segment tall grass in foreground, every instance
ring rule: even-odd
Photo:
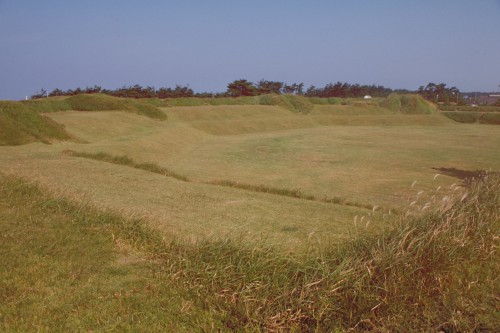
[[[437,211],[415,218],[401,218],[380,235],[359,235],[342,245],[333,247],[327,252],[299,257],[292,257],[277,253],[270,248],[246,248],[235,242],[198,244],[196,250],[187,252],[187,263],[168,272],[182,275],[182,281],[195,291],[199,287],[199,297],[206,299],[214,309],[221,307],[220,301],[210,298],[210,293],[219,293],[219,297],[225,299],[223,310],[232,329],[241,324],[268,330],[327,331],[352,328],[358,331],[425,331],[429,330],[449,332],[466,331],[488,331],[500,327],[499,305],[500,286],[498,275],[500,260],[498,253],[500,224],[500,179],[490,179],[474,185],[467,196],[444,212]],[[208,292],[202,287],[209,283],[211,287]],[[204,263],[200,271],[199,263]]]
[[[246,239],[208,240],[195,243],[163,238],[140,221],[126,219],[53,196],[15,179],[0,176],[0,222],[2,226],[2,242],[0,246],[0,326],[1,331],[89,331],[119,330],[124,331],[263,331],[330,332],[334,331],[463,332],[492,332],[500,326],[500,285],[498,278],[500,259],[498,254],[500,222],[500,178],[491,176],[473,185],[468,193],[444,211],[435,211],[417,218],[401,218],[379,235],[359,234],[343,244],[332,245],[328,251],[313,250],[300,254],[286,254],[264,243]]]

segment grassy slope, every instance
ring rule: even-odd
[[[400,112],[404,114],[431,114],[435,112],[434,108],[424,99],[418,95],[409,95],[391,94],[384,100],[380,104],[381,106],[389,109],[396,112]]]
[[[193,124],[196,128],[211,134],[236,134],[268,130],[276,130],[324,125],[353,125],[366,123],[366,119],[351,119],[352,115],[377,116],[377,122],[390,124],[403,122],[412,123],[411,119],[395,119],[386,115],[406,114],[418,115],[435,113],[433,107],[417,95],[406,95],[392,94],[384,99],[364,100],[360,99],[318,98],[307,98],[291,95],[269,95],[234,98],[185,98],[161,100],[157,99],[141,99],[117,98],[100,94],[93,94],[14,102],[0,101],[0,145],[17,145],[36,141],[47,142],[53,140],[68,139],[68,134],[45,118],[34,115],[40,112],[46,113],[73,110],[84,111],[106,111],[115,110],[132,112],[144,115],[154,119],[165,120],[167,116],[158,107],[185,107],[214,106],[219,108],[230,105],[253,106],[259,105],[272,107],[281,111],[286,110],[302,114],[312,113],[316,117],[302,118],[291,117],[280,112],[270,111],[276,114],[281,113],[282,119],[270,122],[260,119],[225,122],[214,119]],[[478,115],[474,116],[448,112],[442,113],[455,121],[498,124],[498,115],[494,114]],[[426,118],[429,124],[438,119]],[[338,117],[332,119],[333,114]],[[385,114],[385,118],[379,117]]]
[[[53,155],[52,146],[43,146],[39,145],[34,159],[29,145],[23,150],[11,148],[3,151],[5,156],[0,163],[5,172],[35,179],[46,186],[56,190],[85,197],[100,206],[110,208],[130,214],[148,217],[157,228],[167,233],[194,239],[202,239],[206,237],[238,237],[244,235],[249,238],[266,239],[270,242],[286,250],[301,251],[307,246],[309,234],[314,233],[313,240],[336,241],[348,237],[350,227],[355,215],[364,215],[371,211],[366,209],[298,199],[219,186],[187,182],[126,166],[121,166],[88,159],[59,154]]]
[[[72,110],[83,111],[104,111],[116,110],[132,112],[147,116],[154,119],[165,120],[167,115],[158,108],[162,106],[191,106],[212,105],[216,106],[227,105],[262,105],[273,106],[277,109],[290,111],[303,114],[308,113],[314,108],[314,104],[338,104],[338,99],[308,99],[300,96],[286,95],[269,95],[235,98],[187,98],[163,100],[155,99],[140,99],[118,98],[100,94],[82,94],[82,95],[15,102],[0,101],[0,145],[14,145],[23,144],[35,141],[46,142],[53,140],[68,139],[68,134],[60,127],[37,114]],[[371,109],[371,113],[380,114],[390,109],[392,112],[413,113],[419,114],[423,113],[422,102],[420,98],[415,96],[408,96],[390,95],[387,101],[369,103],[345,100],[341,103],[352,105],[352,114],[358,114],[360,108],[365,113],[368,105]],[[200,124],[200,129],[209,133],[220,132],[224,134],[235,134],[226,130],[235,128],[240,131],[251,132],[264,123],[248,123],[244,122],[226,123],[215,122],[212,118],[210,123]],[[274,121],[269,129],[273,130],[287,128],[304,127],[303,120],[285,117],[284,123]],[[310,122],[308,118],[309,126],[318,126],[318,122],[323,125],[330,124],[327,118]]]
[[[463,105],[445,105],[441,104],[437,106],[441,114],[455,121],[462,123],[470,123],[489,124],[500,125],[500,106],[484,105],[479,106]]]
[[[141,100],[126,98],[119,98],[101,94],[83,94],[67,97],[32,100],[17,102],[17,106],[27,110],[45,113],[73,110],[80,111],[103,111],[116,110],[132,112],[150,117],[154,119],[165,120],[165,116],[155,105],[154,101],[146,100]]]
[[[309,114],[295,114],[275,106],[247,105],[187,107],[171,107],[162,109],[169,117],[169,122],[160,122],[131,113],[115,112],[69,112],[51,113],[49,117],[66,126],[69,133],[87,144],[68,142],[50,146],[31,145],[2,150],[0,161],[1,168],[32,177],[39,177],[55,187],[85,193],[101,204],[130,212],[153,214],[155,220],[168,231],[175,225],[178,230],[199,237],[213,232],[217,234],[263,231],[264,235],[274,241],[287,240],[285,247],[303,244],[312,230],[320,238],[344,238],[355,215],[365,214],[364,210],[348,209],[342,206],[326,208],[318,203],[302,202],[295,204],[287,199],[275,201],[240,191],[193,183],[182,185],[137,171],[61,155],[65,149],[93,154],[103,152],[113,156],[127,156],[138,164],[150,163],[184,176],[195,182],[239,184],[246,187],[280,189],[294,193],[297,189],[306,197],[335,198],[368,206],[398,207],[412,200],[418,191],[423,190],[430,196],[437,186],[447,187],[457,180],[452,177],[440,177],[438,182],[431,181],[438,168],[456,168],[462,170],[488,169],[500,164],[496,148],[500,143],[500,135],[494,126],[462,126],[438,115],[409,115],[391,114],[377,115],[367,106],[364,114],[353,116],[337,115],[350,105],[316,105]],[[245,135],[246,127],[237,127],[237,123],[252,124],[252,131]],[[325,118],[337,125],[321,126]],[[418,179],[418,186],[412,190],[409,184]],[[315,115],[316,106],[323,108],[320,115]],[[223,131],[234,131],[235,135],[223,135]],[[286,128],[290,123],[297,124],[298,128]],[[219,133],[214,124],[225,127]],[[176,197],[176,190],[185,195]],[[285,126],[282,130],[276,131],[277,126]],[[341,119],[349,119],[346,126]],[[355,106],[360,114],[363,108]]]
[[[436,188],[431,179],[437,171],[432,169],[445,167],[465,170],[490,169],[500,165],[500,159],[495,149],[500,143],[500,135],[494,126],[483,127],[449,126],[369,126],[336,126],[296,130],[208,139],[173,159],[157,158],[157,162],[182,171],[188,177],[195,180],[228,179],[245,183],[255,183],[284,188],[300,188],[306,193],[331,197],[338,196],[352,200],[386,206],[402,204],[412,193],[409,186],[414,180],[418,180],[422,190],[430,191]],[[447,177],[448,186],[456,180]],[[464,143],[464,136],[469,140]]]
[[[432,182],[433,166],[468,171],[500,165],[496,152],[500,138],[495,126],[457,125],[437,115],[405,115],[358,100],[347,104],[317,104],[307,113],[292,113],[274,105],[242,105],[190,108],[164,108],[170,122],[159,122],[130,113],[104,112],[66,112],[50,114],[51,118],[65,125],[70,134],[89,143],[64,142],[49,146],[34,144],[18,147],[0,147],[0,166],[4,173],[21,175],[69,196],[76,194],[102,207],[145,217],[163,236],[183,238],[181,242],[159,245],[161,236],[107,214],[75,205],[1,178],[0,219],[7,227],[3,233],[2,256],[15,260],[4,261],[2,292],[2,329],[11,330],[148,330],[198,331],[251,329],[322,330],[383,327],[392,331],[440,329],[446,331],[498,327],[495,275],[499,264],[493,250],[498,239],[498,204],[494,204],[487,214],[476,216],[466,207],[483,207],[484,199],[468,201],[453,214],[389,226],[379,211],[367,226],[370,210],[209,185],[183,182],[147,171],[60,154],[65,149],[94,153],[103,151],[111,155],[128,155],[136,164],[151,163],[189,176],[189,180],[227,180],[279,188],[301,188],[305,194],[352,197],[357,201],[395,205],[418,198],[417,208],[422,209],[438,184],[447,188],[455,179],[443,175]],[[338,248],[328,245],[348,238],[354,222],[362,234],[386,228],[383,238],[363,237]],[[94,250],[83,250],[90,256],[83,258],[74,240],[87,240]],[[285,255],[283,249],[294,251],[295,255]],[[412,188],[408,185],[416,179],[420,182]],[[489,221],[493,224],[473,224],[479,221]],[[489,193],[498,193],[498,184]],[[254,245],[257,238],[266,244]],[[342,114],[348,110],[357,116]]]
[[[278,188],[262,185],[247,184],[228,180],[216,180],[208,182],[204,182],[205,184],[235,188],[255,192],[265,193],[300,199],[328,203],[371,209],[375,208],[371,205],[347,201],[339,197],[330,198],[326,197],[319,197],[312,195],[308,195],[304,193],[299,189],[294,189]],[[177,173],[153,163],[138,163],[131,158],[125,155],[117,156],[110,155],[102,152],[96,153],[77,152],[70,150],[66,150],[62,153],[70,156],[81,157],[101,161],[118,165],[123,165],[172,178],[187,182],[193,182],[185,176]]]
[[[0,245],[0,332],[35,332],[118,331],[197,331],[200,324],[208,328],[203,308],[190,306],[189,311],[183,311],[183,307],[191,304],[191,300],[187,301],[181,290],[173,290],[167,285],[160,286],[151,271],[150,253],[135,251],[134,246],[142,251],[149,250],[148,245],[159,237],[141,227],[138,220],[128,220],[109,213],[98,211],[83,204],[76,206],[63,199],[53,196],[19,180],[7,179],[0,175],[0,220],[2,241]]]
[[[36,141],[46,143],[52,141],[69,139],[70,137],[61,126],[39,113],[47,113],[71,110],[88,111],[117,110],[132,112],[156,119],[162,120],[166,119],[165,114],[152,104],[146,101],[116,98],[104,95],[95,94],[93,95],[78,95],[65,98],[54,98],[16,102],[4,101],[0,101],[0,145],[20,145]]]
[[[300,189],[307,195],[345,198],[350,201],[387,206],[404,204],[413,193],[408,186],[417,179],[424,190],[429,191],[435,188],[432,178],[437,171],[431,168],[452,167],[464,170],[488,169],[500,164],[496,148],[500,143],[500,135],[495,126],[468,126],[460,125],[438,115],[363,115],[351,116],[335,115],[314,115],[315,109],[309,115],[293,114],[277,107],[254,105],[256,106],[184,107],[164,109],[169,118],[169,123],[161,123],[130,115],[117,121],[113,113],[63,113],[52,116],[55,120],[66,125],[72,134],[89,142],[90,144],[74,146],[72,150],[93,153],[104,152],[111,155],[126,155],[139,163],[154,163],[197,181],[229,180],[244,183],[279,188]],[[319,125],[325,118],[334,125]],[[445,184],[450,185],[456,179],[446,178]],[[342,125],[341,120],[347,119],[349,126]],[[331,105],[325,107],[347,107]],[[222,135],[229,132],[234,135]]]
[[[500,112],[494,112],[460,111],[442,111],[440,113],[451,119],[461,123],[472,123],[489,124],[493,124],[497,125],[500,124]]]
[[[61,140],[68,139],[69,135],[64,131],[63,127],[55,122],[51,119],[40,114],[23,108],[16,102],[0,102],[0,145],[19,145],[36,141],[47,143],[54,140]]]
[[[497,274],[500,264],[497,254],[500,204],[500,181],[494,177],[474,187],[466,197],[443,213],[433,212],[419,219],[403,218],[385,228],[383,233],[371,236],[361,235],[321,253],[310,252],[304,256],[287,255],[271,247],[257,243],[206,240],[194,243],[165,240],[136,220],[129,220],[51,195],[21,181],[0,176],[0,211],[3,241],[0,246],[0,328],[4,331],[100,331],[109,330],[132,331],[245,331],[278,330],[303,332],[344,330],[365,331],[486,331],[498,328],[499,287]]]
[[[307,113],[313,108],[313,104],[306,98],[300,96],[288,95],[277,95],[272,94],[268,95],[254,96],[249,97],[227,98],[182,98],[166,99],[161,102],[163,106],[173,107],[198,106],[205,106],[212,105],[210,106],[233,105],[265,105],[278,106],[293,112]]]

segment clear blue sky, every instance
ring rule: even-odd
[[[60,0],[0,0],[0,99],[21,99],[40,90],[67,89],[97,85],[110,89],[136,84],[158,88],[189,84],[194,91],[225,91],[227,83],[242,78],[255,82],[264,79],[319,86],[338,81],[363,84],[375,84],[393,88],[415,89],[430,82],[443,82],[450,86],[456,86],[462,91],[496,91],[500,82],[500,0],[301,0],[254,0],[250,1],[230,0],[135,1],[121,0],[82,1]]]

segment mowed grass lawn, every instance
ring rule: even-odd
[[[163,163],[177,170],[183,170],[184,174],[192,179],[205,180],[217,178],[236,180],[247,183],[269,184],[276,187],[299,188],[306,193],[328,197],[338,196],[353,201],[389,207],[403,206],[413,194],[410,185],[416,180],[420,190],[431,191],[438,187],[433,180],[436,173],[442,173],[441,168],[471,171],[480,170],[497,170],[500,165],[500,155],[497,150],[500,145],[500,130],[494,126],[461,126],[452,124],[447,126],[333,126],[236,136],[217,137],[203,143],[174,160]],[[447,186],[458,180],[453,177],[443,175]]]
[[[420,200],[429,199],[441,185],[440,194],[445,195],[450,185],[461,181],[451,175],[434,176],[443,168],[467,171],[486,170],[498,171],[500,159],[497,149],[500,145],[500,132],[496,126],[458,124],[440,115],[404,115],[359,109],[354,115],[346,116],[343,106],[319,106],[308,115],[294,114],[277,106],[237,105],[163,108],[169,120],[162,122],[130,113],[112,112],[65,112],[49,114],[51,118],[64,125],[66,130],[79,141],[48,145],[34,144],[17,147],[1,147],[0,167],[7,172],[35,180],[57,191],[67,193],[125,213],[146,216],[159,228],[170,233],[193,239],[232,236],[265,239],[289,249],[302,247],[309,242],[328,242],[347,238],[352,231],[355,217],[368,216],[372,211],[361,206],[381,206],[385,211],[403,208],[414,200],[418,192],[425,191]],[[187,177],[191,181],[185,182],[129,167],[62,154],[65,149],[92,153],[103,152],[115,156],[125,155],[137,162],[153,163]],[[295,189],[317,198],[339,198],[352,203],[359,203],[357,207],[298,199],[206,184],[220,180],[283,189]],[[375,215],[374,229],[383,225],[383,212]]]
[[[291,189],[299,189],[308,194],[328,198],[339,197],[360,203],[391,207],[406,205],[414,193],[409,186],[416,180],[421,190],[430,191],[437,187],[433,179],[439,168],[454,168],[467,171],[498,169],[500,157],[496,150],[500,145],[500,132],[496,126],[459,124],[439,115],[392,115],[367,108],[358,110],[352,115],[347,115],[349,106],[338,105],[334,106],[317,105],[310,115],[294,114],[278,107],[241,105],[243,106],[210,106],[165,108],[169,121],[162,123],[128,114],[125,128],[136,127],[124,132],[122,124],[112,125],[114,115],[99,113],[81,115],[62,113],[52,118],[66,125],[70,132],[82,137],[91,143],[74,149],[89,152],[103,151],[113,155],[126,155],[140,162],[153,162],[198,181],[228,180],[256,185],[263,185]],[[449,186],[458,179],[444,175],[441,180]]]

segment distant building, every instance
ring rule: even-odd
[[[479,104],[495,104],[500,98],[500,94],[491,94],[489,95],[479,95],[477,99]]]

